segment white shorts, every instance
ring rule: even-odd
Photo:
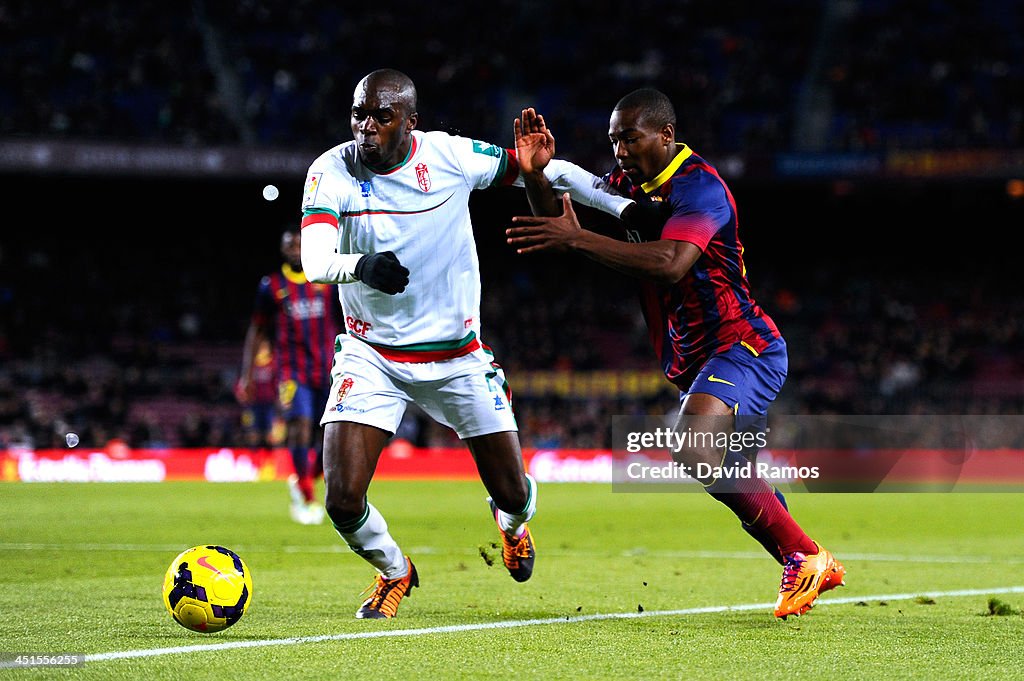
[[[354,338],[346,338],[335,356],[331,390],[321,423],[348,421],[374,426],[391,433],[396,432],[409,402],[414,402],[436,421],[453,429],[461,439],[499,432],[518,430],[511,404],[511,396],[502,370],[486,350],[478,349],[466,355],[448,360],[420,363],[399,362],[386,359],[366,343]]]

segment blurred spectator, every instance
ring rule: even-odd
[[[561,133],[562,154],[596,170],[606,159],[591,150],[607,131],[607,112],[620,95],[642,85],[657,85],[677,103],[681,131],[708,159],[733,150],[756,154],[789,150],[804,132],[796,122],[814,113],[829,116],[826,149],[1020,146],[1024,141],[1024,11],[1012,0],[859,0],[782,0],[768,4],[733,0],[682,0],[671,5],[645,0],[595,11],[593,3],[496,0],[488,5],[486,38],[462,40],[455,50],[446,37],[433,37],[424,27],[464,25],[465,4],[397,1],[360,14],[309,0],[167,3],[145,0],[129,3],[58,0],[52,3],[13,3],[0,9],[0,135],[164,142],[191,146],[233,144],[317,147],[324,140],[347,138],[348,124],[333,115],[338,101],[347,101],[360,75],[379,66],[398,66],[415,78],[427,112],[420,125],[490,139],[511,139],[510,119],[524,105],[537,105]],[[610,39],[616,27],[630,24],[638,16],[661,17],[645,25],[644,39],[619,50]],[[387,65],[366,43],[388,34]],[[823,89],[823,97],[805,97],[810,88]]]

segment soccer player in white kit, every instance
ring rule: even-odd
[[[502,538],[504,566],[518,583],[532,575],[536,548],[527,524],[536,511],[537,484],[525,471],[509,391],[501,369],[480,337],[480,274],[468,203],[471,191],[503,184],[521,184],[515,151],[438,131],[419,132],[415,85],[405,74],[387,68],[370,73],[356,85],[351,112],[352,140],[329,149],[310,165],[303,198],[301,257],[307,277],[313,282],[338,284],[348,334],[338,338],[330,395],[321,423],[325,426],[324,468],[326,512],[350,548],[378,570],[372,593],[356,611],[356,618],[393,618],[402,599],[419,582],[416,568],[394,540],[382,515],[367,499],[367,491],[381,451],[398,426],[410,400],[465,441],[472,454]],[[545,171],[555,188],[571,191],[576,199],[617,216],[631,201],[608,192],[599,179],[568,162],[555,159]]]

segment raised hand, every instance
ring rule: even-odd
[[[521,172],[527,174],[542,171],[555,154],[555,140],[553,135],[547,127],[543,117],[531,107],[523,109],[520,118],[515,118],[513,124],[516,150]]]
[[[582,230],[572,206],[571,197],[567,192],[562,198],[563,215],[557,217],[517,216],[512,218],[514,226],[506,230],[508,244],[515,247],[517,253],[522,254],[544,251],[565,251],[571,249],[573,242]]]

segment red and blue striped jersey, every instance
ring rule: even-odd
[[[652,343],[667,378],[685,392],[703,365],[714,355],[739,343],[756,355],[781,335],[775,323],[754,300],[748,283],[739,236],[736,204],[729,189],[714,167],[683,144],[678,144],[679,151],[667,168],[650,181],[638,187],[618,168],[604,177],[613,188],[637,201],[640,214],[657,218],[626,223],[629,241],[679,240],[693,243],[704,251],[682,279],[670,286],[643,281],[641,291],[643,311]]]
[[[337,287],[330,284],[309,283],[301,271],[295,271],[286,262],[280,270],[263,277],[258,285],[253,321],[259,325],[272,328],[275,370],[280,381],[292,380],[315,389],[329,389],[331,382],[330,372],[333,364],[335,338],[343,329],[341,307],[337,297]]]

